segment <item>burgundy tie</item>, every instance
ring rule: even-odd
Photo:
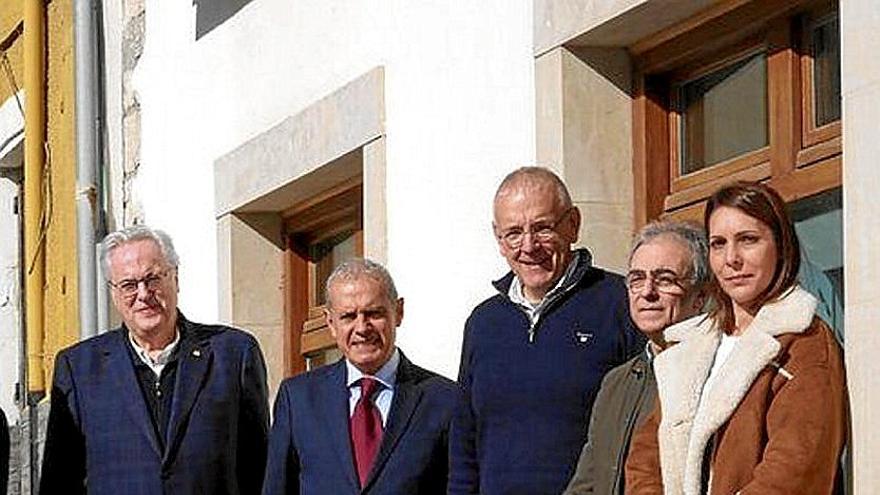
[[[373,395],[379,391],[382,386],[374,378],[368,377],[360,378],[361,395],[355,407],[354,412],[350,420],[350,431],[355,463],[361,485],[364,486],[381,442],[383,432],[380,412],[373,402]]]

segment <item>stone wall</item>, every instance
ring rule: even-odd
[[[132,80],[144,48],[146,14],[144,0],[123,0],[122,11],[123,30],[122,35],[122,149],[123,164],[122,185],[122,221],[125,226],[144,222],[143,209],[135,186],[141,163],[141,109],[140,98]]]

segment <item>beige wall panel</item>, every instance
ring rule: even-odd
[[[276,395],[281,382],[285,377],[283,363],[286,350],[285,346],[281,342],[283,327],[279,325],[260,325],[254,324],[244,329],[253,335],[258,341],[266,363],[270,411],[274,403]]]
[[[277,214],[261,214],[225,215],[218,220],[218,248],[219,307],[222,321],[254,334],[258,340],[265,356],[272,396],[284,375],[283,294],[283,251],[280,237],[281,221]]]
[[[674,24],[712,5],[716,0],[534,0],[534,54],[539,55],[564,44],[569,45],[603,47],[618,47],[627,46],[666,27]]]
[[[589,248],[593,256],[594,265],[619,273],[625,273],[628,263],[628,250],[632,237],[632,233],[630,228],[632,217],[632,208],[628,206],[619,206],[597,203],[576,202],[584,219],[580,232],[580,236],[578,244]],[[628,227],[622,228],[622,224]]]
[[[565,42],[635,7],[650,2],[643,0],[535,0],[534,5],[535,24],[534,25],[535,53],[540,54]]]
[[[275,211],[291,205],[285,204],[285,198],[271,194],[322,166],[348,153],[381,136],[384,130],[384,73],[381,67],[372,70],[297,114],[290,117],[218,159],[215,165],[215,208],[218,216],[231,211]],[[338,177],[324,176],[330,185],[345,178],[346,171],[341,169]]]
[[[382,137],[371,142],[364,146],[362,154],[363,158],[363,208],[364,256],[383,264],[387,263],[387,219],[385,137]]]
[[[536,94],[536,153],[537,163],[544,165],[560,166],[563,158],[563,99],[562,64],[564,48],[558,48],[536,58],[535,72]]]
[[[622,49],[593,49],[581,51],[576,55],[565,49],[561,50],[563,95],[563,174],[574,200],[580,207],[583,218],[580,242],[590,248],[598,265],[619,270],[626,266],[626,255],[632,232],[633,218],[632,210],[633,198],[631,108],[629,58]]]
[[[854,494],[874,494],[880,492],[880,471],[876,468],[880,459],[880,430],[876,427],[880,407],[880,359],[880,341],[877,330],[880,319],[880,293],[877,282],[880,278],[880,264],[877,259],[880,234],[876,212],[880,211],[880,170],[877,166],[877,158],[880,154],[880,143],[877,139],[877,124],[880,120],[880,86],[874,84],[870,86],[857,86],[856,90],[844,95],[843,141],[844,145],[844,245],[846,312],[846,360],[852,411]],[[880,21],[873,30],[880,29]]]
[[[632,100],[629,94],[630,79],[629,58],[623,49],[594,49],[584,51],[577,56],[563,49],[563,68],[565,176],[573,196],[578,201],[595,202],[618,205],[632,204]]]

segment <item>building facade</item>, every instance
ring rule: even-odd
[[[254,332],[266,353],[271,391],[286,377],[337,358],[322,317],[324,280],[335,265],[349,256],[368,256],[388,265],[406,302],[406,316],[397,341],[412,360],[453,378],[456,374],[464,321],[473,307],[493,291],[489,282],[506,272],[491,230],[492,195],[501,178],[515,167],[537,163],[551,166],[564,177],[584,218],[579,242],[592,250],[596,264],[623,271],[633,231],[657,217],[700,218],[703,200],[720,184],[733,179],[768,180],[789,202],[809,261],[843,302],[846,358],[852,413],[853,493],[874,493],[880,486],[880,474],[870,468],[880,454],[880,443],[869,422],[880,406],[872,322],[876,319],[873,211],[880,174],[873,165],[875,117],[880,117],[880,64],[874,60],[880,17],[871,1],[767,0],[537,0],[468,2],[225,0],[103,0],[100,5],[104,188],[95,197],[109,230],[144,222],[170,232],[180,253],[180,306],[191,320],[228,322]],[[71,0],[46,4],[45,137],[46,202],[30,218],[47,217],[42,244],[45,274],[40,280],[43,333],[12,351],[18,335],[0,334],[0,359],[16,354],[34,380],[31,393],[44,393],[55,351],[79,339],[75,255]],[[25,95],[24,1],[0,9],[0,77],[19,86],[0,85],[0,206],[22,194],[28,153],[17,135],[25,126]],[[21,286],[7,282],[25,271],[28,248],[5,242],[20,217],[2,212],[0,303]],[[19,302],[14,313],[0,306],[1,321],[28,321]],[[7,409],[6,388],[0,388],[0,407]]]
[[[564,176],[585,219],[580,238],[601,266],[623,270],[632,231],[654,217],[699,218],[703,201],[719,184],[736,178],[767,180],[789,200],[809,260],[845,300],[846,355],[853,413],[855,493],[870,493],[880,482],[868,467],[880,448],[868,421],[875,408],[871,330],[873,279],[871,214],[878,175],[871,165],[873,117],[880,105],[880,69],[870,56],[877,43],[870,34],[880,23],[870,1],[620,0],[543,0],[512,2],[286,2],[278,0],[195,2],[191,5],[147,0],[142,56],[131,80],[141,98],[141,167],[138,187],[145,222],[169,229],[182,251],[181,301],[194,318],[226,320],[255,332],[267,353],[272,388],[284,377],[335,358],[321,318],[321,281],[339,259],[362,254],[387,263],[407,300],[407,317],[399,336],[401,347],[418,362],[452,377],[456,373],[462,325],[472,307],[492,292],[488,282],[505,272],[491,233],[491,196],[501,177],[520,164],[548,164]]]

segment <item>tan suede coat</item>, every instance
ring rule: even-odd
[[[839,456],[846,436],[848,412],[844,371],[839,347],[826,324],[814,316],[816,299],[796,286],[783,299],[763,306],[718,371],[719,377],[701,400],[702,389],[711,368],[721,333],[704,315],[680,323],[666,330],[667,340],[678,343],[658,356],[654,361],[660,404],[632,440],[626,467],[626,494],[700,495],[706,459],[709,463],[708,492],[713,495],[832,494]]]

